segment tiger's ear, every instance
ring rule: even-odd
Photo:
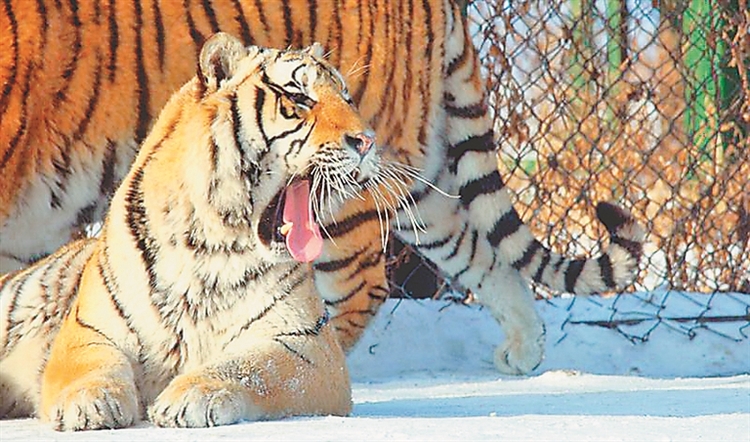
[[[306,52],[314,57],[323,59],[325,54],[323,46],[319,43],[315,41],[312,45],[306,48],[305,49]]]
[[[205,42],[199,56],[198,75],[206,90],[211,91],[215,91],[220,86],[221,81],[231,77],[235,72],[240,60],[248,54],[247,48],[242,44],[240,40],[226,33],[221,32],[214,35]]]

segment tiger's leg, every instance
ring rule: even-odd
[[[377,312],[381,304],[387,299],[389,291],[386,277],[384,248],[381,239],[381,223],[372,203],[355,200],[343,207],[336,221],[326,223],[323,235],[328,237],[323,253],[313,266],[315,285],[329,312],[332,324],[340,344],[348,352],[356,343],[367,325]]]
[[[497,369],[505,374],[522,375],[531,372],[540,364],[544,356],[545,334],[544,324],[535,309],[534,296],[528,284],[516,270],[508,266],[504,266],[495,270],[486,280],[483,284],[484,289],[475,294],[478,301],[487,307],[502,327],[505,335],[505,340],[495,351],[494,363]]]
[[[208,427],[231,424],[244,420],[255,420],[279,418],[292,415],[347,415],[351,409],[351,403],[348,376],[343,369],[331,370],[323,357],[304,362],[307,367],[289,359],[297,357],[277,343],[272,342],[236,358],[176,377],[158,397],[148,411],[149,419],[156,425],[164,427]]]
[[[48,362],[42,376],[40,415],[43,420],[51,422],[56,430],[82,430],[125,427],[133,424],[141,414],[132,362],[118,345],[107,334],[120,327],[125,327],[118,322],[102,318],[119,318],[111,301],[105,296],[98,296],[106,292],[99,279],[90,275],[96,271],[89,265],[84,272],[78,297],[64,321],[52,346]]]
[[[75,308],[66,320],[54,345],[49,362],[44,372],[42,387],[41,418],[52,423],[56,430],[84,430],[125,427],[131,425],[138,419],[140,410],[132,367],[127,357],[102,335],[79,320]]]
[[[501,208],[486,200],[480,213],[472,213],[465,210],[460,200],[451,199],[434,192],[421,197],[417,207],[425,220],[426,232],[420,233],[418,240],[413,231],[405,229],[398,232],[399,237],[414,246],[416,250],[436,264],[450,278],[472,291],[478,301],[486,306],[502,327],[506,339],[496,351],[495,364],[500,372],[517,375],[527,373],[532,370],[542,361],[544,345],[544,325],[534,307],[533,295],[528,284],[517,271],[504,260],[499,251],[486,238],[487,231],[477,217],[495,219],[497,213],[504,213],[508,208]],[[441,188],[450,189],[448,180],[444,179],[438,181]],[[438,218],[430,214],[442,214]],[[504,199],[510,204],[507,194]]]
[[[533,307],[532,294],[524,280],[537,282],[553,290],[583,295],[621,289],[632,283],[637,273],[645,231],[629,212],[609,203],[597,204],[596,215],[609,232],[610,242],[597,257],[569,257],[555,253],[536,239],[515,210],[497,168],[496,146],[478,61],[466,26],[452,26],[449,22],[445,48],[443,109],[445,117],[445,146],[428,150],[427,166],[428,174],[442,188],[457,195],[458,199],[432,198],[435,192],[414,189],[420,210],[427,213],[454,213],[452,230],[431,229],[419,248],[452,278],[473,291],[479,300],[488,306],[505,330],[508,339],[498,351],[495,360],[500,371],[513,374],[526,373],[538,365],[543,355],[544,328]],[[461,20],[458,10],[454,5],[453,21]]]
[[[507,339],[496,351],[495,363],[500,371],[509,374],[527,373],[540,363],[543,355],[544,337],[543,323],[534,308],[532,291],[499,247],[495,238],[504,239],[505,216],[511,217],[516,211],[499,175],[492,125],[478,62],[466,26],[449,25],[450,33],[446,36],[444,86],[442,109],[444,118],[444,145],[432,146],[426,149],[425,174],[439,188],[455,196],[451,199],[417,183],[412,192],[427,230],[418,236],[408,228],[399,231],[398,236],[432,261],[450,278],[472,291],[478,300],[487,307],[503,328]],[[505,244],[509,248],[524,249],[528,244],[521,240],[517,245]],[[461,21],[458,10],[454,9],[453,21]],[[407,218],[401,215],[402,226]]]
[[[0,418],[21,417],[35,414],[39,400],[39,388],[42,370],[52,343],[75,297],[82,269],[93,251],[93,240],[84,240],[66,245],[54,254],[34,264],[25,270],[0,278],[0,392]]]
[[[175,377],[156,399],[148,412],[150,420],[156,425],[166,427],[206,427],[236,423],[241,420],[253,420],[277,418],[293,415],[347,415],[351,410],[351,389],[343,352],[337,342],[331,326],[327,324],[314,331],[286,332],[269,339],[252,336],[247,339],[237,338],[234,343],[244,347],[227,348],[227,353],[238,355]],[[247,342],[251,342],[252,348],[247,348]]]

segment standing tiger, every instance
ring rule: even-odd
[[[528,279],[557,290],[580,294],[620,289],[634,280],[644,234],[630,214],[614,206],[601,203],[596,211],[611,235],[610,244],[598,258],[567,258],[551,251],[534,238],[513,207],[498,170],[493,129],[476,51],[471,43],[466,22],[454,0],[399,1],[395,0],[236,0],[38,1],[3,0],[0,10],[0,259],[5,269],[26,265],[68,241],[80,225],[100,218],[112,190],[124,174],[154,117],[172,92],[190,77],[200,47],[208,36],[220,30],[238,36],[244,43],[279,48],[300,47],[321,41],[330,63],[342,72],[365,121],[373,128],[386,158],[420,169],[433,187],[415,180],[407,195],[422,217],[424,230],[411,229],[410,214],[400,211],[391,222],[391,231],[437,265],[452,281],[472,291],[500,322],[507,338],[495,354],[495,366],[504,373],[521,374],[535,369],[543,358],[544,326],[535,311]],[[348,350],[388,295],[380,212],[373,200],[350,199],[334,220],[321,226],[331,243],[313,263],[316,289],[326,304],[339,341]],[[450,199],[436,189],[458,197]]]
[[[348,414],[351,408],[351,393],[344,355],[310,276],[311,262],[323,252],[320,220],[330,219],[345,198],[376,199],[384,209],[410,203],[397,192],[410,177],[408,169],[380,160],[370,128],[356,111],[340,74],[321,59],[321,47],[284,51],[245,46],[237,39],[221,32],[208,40],[200,53],[198,74],[168,101],[113,198],[100,237],[75,242],[24,270],[0,279],[2,322],[0,361],[0,417],[37,414],[61,430],[115,428],[130,425],[145,413],[158,426],[201,427],[300,414]]]

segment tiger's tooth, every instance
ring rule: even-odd
[[[291,229],[292,229],[293,223],[289,222],[288,222],[279,227],[279,232],[282,234],[280,235],[286,236]]]

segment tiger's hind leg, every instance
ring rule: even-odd
[[[0,277],[0,419],[35,415],[39,401],[39,387],[43,368],[50,348],[63,320],[75,298],[82,268],[93,252],[94,240],[84,240],[69,244],[48,257],[19,272]]]
[[[467,212],[459,200],[450,199],[435,193],[423,197],[419,202],[419,210],[422,214],[437,213],[444,214],[437,219],[423,215],[426,219],[426,232],[421,234],[418,242],[410,230],[398,231],[399,237],[414,245],[415,249],[438,266],[447,277],[472,291],[479,302],[488,308],[503,330],[506,339],[495,352],[495,367],[503,373],[513,375],[527,374],[541,363],[544,353],[545,335],[543,323],[535,309],[533,294],[528,283],[515,268],[503,261],[504,257],[486,238],[487,231],[482,229],[481,221]],[[482,216],[493,218],[504,211],[485,201]],[[444,189],[449,189],[447,180],[443,180]]]
[[[600,203],[595,212],[610,234],[610,244],[596,257],[569,257],[555,253],[535,238],[516,210],[498,170],[497,147],[478,60],[466,26],[453,26],[450,22],[447,28],[452,30],[446,38],[442,109],[444,113],[443,142],[427,150],[425,175],[441,189],[456,196],[450,199],[428,187],[417,185],[412,194],[421,213],[429,218],[427,232],[419,241],[408,231],[400,231],[399,235],[436,264],[452,280],[473,291],[479,300],[488,307],[501,324],[508,339],[498,351],[496,359],[497,369],[510,374],[528,373],[542,361],[544,344],[544,329],[540,318],[534,310],[532,293],[528,285],[532,280],[554,291],[585,295],[621,289],[632,283],[636,275],[645,232],[629,212],[609,203]],[[461,20],[459,10],[454,7],[453,21]]]
[[[487,307],[503,328],[507,340],[497,350],[495,361],[500,372],[514,375],[528,373],[540,364],[544,351],[544,326],[535,309],[530,287],[498,245],[501,240],[508,240],[507,248],[521,250],[528,245],[525,236],[517,240],[511,235],[517,227],[512,202],[500,176],[491,118],[478,61],[466,26],[457,26],[462,19],[458,10],[454,8],[446,37],[444,75],[441,111],[443,132],[437,145],[426,147],[425,176],[441,190],[455,196],[450,198],[419,182],[411,192],[427,231],[419,235],[408,229],[397,231],[399,237],[437,265],[448,278],[473,292],[478,300]],[[405,225],[406,217],[401,214],[401,225]]]
[[[12,419],[32,416],[34,411],[34,404],[30,398],[28,392],[20,391],[16,384],[11,379],[7,379],[0,372],[0,392],[3,392],[0,396],[0,419]]]

